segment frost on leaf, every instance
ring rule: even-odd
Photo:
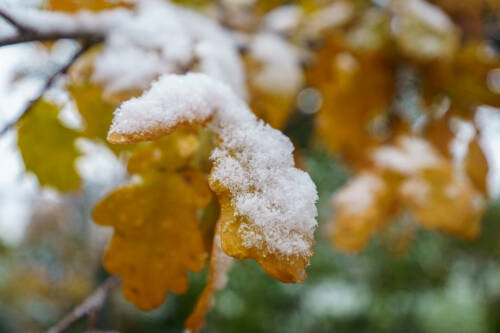
[[[169,290],[181,295],[187,290],[188,283],[187,270],[198,273],[204,266],[206,255],[205,246],[199,224],[199,211],[206,207],[212,198],[206,175],[188,165],[198,146],[194,131],[184,130],[172,134],[158,141],[136,148],[128,161],[128,171],[135,175],[131,183],[113,191],[97,204],[93,212],[93,220],[101,225],[114,227],[114,234],[105,255],[104,266],[109,272],[122,276],[124,296],[142,310],[150,310],[162,304]]]
[[[77,190],[80,185],[80,178],[75,168],[75,159],[81,155],[74,144],[78,136],[78,132],[63,125],[58,118],[59,106],[42,100],[35,104],[31,110],[19,123],[18,136],[18,146],[27,171],[33,172],[37,177],[41,186],[51,186],[61,191],[68,191]]]
[[[188,318],[185,324],[185,332],[194,333],[199,332],[205,324],[205,317],[208,311],[213,307],[215,300],[215,293],[219,290],[223,289],[227,283],[227,275],[233,263],[233,259],[225,254],[221,246],[220,223],[218,223],[216,229],[213,242],[211,255],[209,279],[193,311]]]
[[[295,168],[292,155],[293,145],[282,133],[257,120],[245,104],[225,85],[203,74],[165,75],[139,98],[125,102],[116,112],[108,137],[112,143],[130,143],[146,140],[154,140],[173,131],[181,125],[204,124],[218,136],[218,143],[211,156],[213,163],[209,185],[218,197],[221,205],[221,243],[225,253],[236,258],[255,258],[268,274],[284,282],[304,281],[306,267],[312,254],[313,235],[316,224],[315,217],[317,213],[315,203],[317,196],[314,184],[306,173]]]

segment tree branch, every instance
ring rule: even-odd
[[[92,46],[96,44],[99,41],[87,41],[71,58],[66,64],[57,71],[50,76],[48,78],[44,85],[40,90],[36,97],[30,100],[17,118],[7,124],[4,128],[0,130],[0,137],[6,133],[18,123],[22,118],[28,114],[33,107],[43,96],[52,86],[57,78],[61,75],[66,74],[68,70],[75,61]]]
[[[119,276],[111,276],[97,289],[70,313],[66,316],[54,326],[45,333],[59,333],[63,332],[67,329],[74,323],[78,320],[87,315],[91,312],[101,309],[103,305],[111,291],[115,289],[119,285],[120,281]]]
[[[96,42],[100,42],[104,40],[104,35],[100,35],[95,33],[83,32],[57,32],[45,33],[33,31],[30,31],[0,40],[0,47],[3,46],[11,45],[28,42],[41,41],[53,41],[61,39],[79,39],[83,40]]]
[[[34,32],[32,28],[28,27],[14,19],[11,15],[7,13],[2,9],[0,9],[0,17],[1,17],[17,29],[19,33],[32,33]]]

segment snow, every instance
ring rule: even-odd
[[[263,19],[263,24],[264,28],[273,32],[286,34],[291,32],[298,28],[302,19],[304,15],[303,10],[299,6],[295,5],[285,5],[277,8],[269,12]]]
[[[143,90],[149,87],[150,83],[162,74],[169,73],[181,73],[198,62],[203,72],[229,85],[242,97],[246,96],[245,78],[242,65],[237,52],[237,46],[228,33],[221,28],[213,21],[206,17],[163,1],[153,0],[139,2],[134,16],[129,20],[124,20],[109,32],[105,48],[100,56],[96,59],[94,79],[97,83],[104,84],[107,88],[106,93],[113,93],[125,90]]]
[[[397,147],[393,146],[384,146],[375,150],[372,156],[376,166],[382,168],[398,172],[407,175],[412,174],[422,169],[436,166],[443,162],[443,161],[438,152],[426,141],[417,137],[402,136],[397,143]]]
[[[347,214],[356,215],[365,211],[375,204],[374,200],[375,200],[376,193],[382,191],[385,187],[384,181],[374,174],[364,173],[349,182],[349,183],[333,196],[334,206],[343,208]]]
[[[300,67],[300,54],[296,48],[275,34],[267,33],[261,33],[256,35],[250,46],[251,56],[262,64],[262,70],[254,77],[254,84],[261,90],[284,95],[292,95],[298,92],[302,86],[304,81],[303,71]]]
[[[118,9],[103,11],[96,13],[85,10],[79,12],[72,15],[60,12],[48,11],[41,11],[29,8],[18,8],[9,10],[9,14],[15,19],[26,27],[31,28],[43,34],[60,33],[76,33],[103,34],[109,31],[120,23],[129,21],[132,15],[131,11],[124,9]]]
[[[280,132],[258,120],[243,101],[235,95],[233,91],[224,84],[204,74],[198,73],[191,73],[186,75],[164,75],[142,96],[123,103],[116,112],[108,138],[113,142],[126,142],[131,137],[138,140],[155,138],[167,134],[180,125],[206,123],[207,127],[217,134],[219,141],[211,156],[214,165],[211,176],[211,186],[223,187],[231,193],[231,203],[235,209],[235,215],[243,217],[239,232],[246,247],[261,249],[265,246],[270,252],[285,255],[310,253],[310,242],[317,224],[315,219],[317,212],[315,205],[317,194],[315,187],[308,174],[294,167],[293,146],[289,139]]]
[[[440,32],[447,32],[453,29],[453,25],[452,21],[448,18],[446,14],[437,7],[425,1],[421,0],[409,0],[400,3],[404,3],[407,13],[414,16],[431,27],[435,29]]]
[[[125,91],[140,91],[149,88],[150,84],[161,75],[167,73],[180,73],[199,63],[201,71],[216,78],[232,87],[240,97],[246,98],[245,74],[238,53],[236,44],[229,34],[213,20],[165,1],[157,0],[141,0],[133,10],[120,8],[98,12],[82,11],[72,14],[56,12],[29,10],[14,10],[8,11],[12,16],[27,26],[35,28],[42,33],[84,33],[102,35],[107,39],[104,48],[95,60],[93,80],[104,87],[104,93],[110,95]]]
[[[310,14],[305,22],[305,30],[308,35],[317,36],[326,31],[327,30],[333,29],[343,25],[350,21],[354,13],[354,7],[350,2],[342,1],[337,1],[332,4],[316,11]]]

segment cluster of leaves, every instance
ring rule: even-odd
[[[306,89],[282,93],[264,90],[254,81],[267,65],[252,57],[251,46],[242,56],[247,72],[250,105],[256,114],[276,128],[292,132],[300,112],[314,112],[315,138],[346,161],[355,173],[354,179],[334,197],[334,215],[328,228],[333,244],[345,252],[356,252],[365,247],[375,232],[396,233],[392,236],[403,249],[408,245],[416,230],[415,221],[424,229],[438,229],[469,239],[478,237],[487,194],[487,162],[479,143],[480,132],[470,141],[465,157],[457,162],[450,146],[456,136],[452,125],[459,119],[473,124],[478,105],[500,106],[500,94],[488,80],[495,69],[500,68],[500,59],[483,38],[481,19],[483,5],[499,12],[494,2],[465,1],[463,6],[455,6],[449,1],[436,1],[459,25],[452,23],[443,11],[422,1],[388,1],[386,7],[376,6],[367,1],[340,2],[304,0],[294,3],[303,14],[294,27],[278,33],[283,42],[303,52],[304,58],[297,57],[297,67],[304,76],[304,87],[319,94],[312,110],[304,110],[301,101]],[[151,310],[161,305],[170,291],[182,295],[188,288],[188,272],[201,272],[210,256],[210,276],[205,290],[186,327],[198,331],[227,270],[223,263],[226,259],[217,240],[222,232],[216,225],[234,219],[234,210],[224,189],[210,188],[209,181],[210,163],[208,157],[215,140],[205,129],[194,127],[180,129],[157,141],[124,146],[113,145],[106,140],[114,109],[130,96],[103,96],[102,88],[89,81],[94,57],[100,50],[96,47],[82,57],[70,72],[66,87],[84,122],[83,130],[69,129],[58,118],[59,105],[42,100],[20,122],[18,129],[18,145],[27,170],[34,173],[42,186],[51,186],[63,192],[78,190],[82,185],[74,163],[80,154],[74,141],[83,137],[107,145],[117,156],[126,157],[130,182],[106,195],[94,208],[92,216],[96,224],[114,227],[114,233],[104,257],[104,265],[109,273],[121,275],[123,295],[140,309]],[[251,8],[227,4],[220,18],[231,29],[251,35],[259,33],[266,13],[283,5],[282,1],[256,1]],[[266,258],[268,272],[276,268],[273,277],[290,283],[298,280],[290,264],[268,252],[237,254],[241,240],[229,234],[234,240],[232,255],[242,258]],[[63,1],[51,0],[48,9],[73,12],[82,8],[97,11],[129,3],[102,1]],[[343,18],[317,28],[311,23],[325,10],[336,5]],[[210,7],[209,3],[197,1],[176,1],[198,8]],[[431,164],[411,165],[423,155],[433,160]],[[360,206],[344,198],[350,194],[364,203]],[[396,167],[379,156],[395,158]],[[425,18],[430,11],[437,23]],[[480,19],[462,19],[479,14]],[[403,223],[409,213],[410,222]]]

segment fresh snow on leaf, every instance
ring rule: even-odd
[[[289,139],[280,132],[257,120],[244,102],[228,87],[204,74],[191,73],[186,75],[165,75],[153,84],[152,88],[140,97],[127,101],[115,112],[115,116],[108,138],[113,143],[127,143],[156,139],[169,133],[181,125],[191,124],[204,124],[219,136],[218,146],[212,153],[213,168],[211,176],[211,187],[217,191],[222,188],[230,193],[230,203],[234,210],[234,219],[241,219],[237,233],[244,249],[264,250],[268,253],[282,257],[301,255],[308,258],[312,253],[313,233],[317,224],[315,218],[317,211],[315,205],[317,198],[315,186],[306,172],[294,168],[293,146]],[[304,273],[298,279],[303,280]]]

